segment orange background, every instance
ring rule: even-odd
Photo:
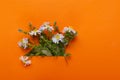
[[[118,0],[1,0],[0,3],[0,80],[120,80],[120,1]],[[20,39],[24,37],[24,35],[16,31],[20,28],[27,30],[28,28],[28,23],[31,22],[36,26],[38,27],[45,21],[49,21],[52,23],[56,20],[61,29],[65,26],[70,25],[74,27],[78,32],[78,36],[76,38],[72,43],[66,51],[72,54],[71,58],[68,63],[68,65],[65,61],[64,58],[60,57],[56,58],[52,57],[47,57],[43,58],[39,57],[33,57],[32,60],[32,65],[29,67],[25,68],[19,60],[19,56],[23,55],[26,52],[24,51],[18,47],[17,43]]]

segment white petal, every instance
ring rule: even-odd
[[[45,29],[46,28],[42,25],[39,29],[40,31],[44,31]]]
[[[63,32],[64,33],[68,31],[68,27],[64,27]]]
[[[22,56],[21,55],[19,59],[23,62],[24,61],[24,57]]]
[[[22,42],[18,42],[18,44],[21,48],[22,46]]]
[[[25,60],[25,66],[27,66],[31,64],[31,60],[27,60],[26,62]]]
[[[21,56],[19,59],[23,62],[24,62],[30,58],[26,56]]]
[[[34,33],[33,32],[33,31],[29,32],[29,33],[32,37]]]
[[[28,43],[28,38],[23,38],[22,42],[26,44]]]

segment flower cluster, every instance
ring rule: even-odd
[[[44,23],[37,29],[37,28],[32,26],[32,24],[29,25],[30,29],[30,31],[27,31],[27,32],[20,29],[19,28],[19,32],[22,32],[26,34],[32,36],[30,37],[34,39],[32,40],[37,39],[39,42],[39,44],[33,43],[30,42],[30,39],[26,38],[23,38],[20,42],[19,40],[18,44],[21,48],[26,49],[31,48],[29,52],[23,56],[20,57],[20,59],[25,65],[26,66],[31,64],[31,61],[29,59],[30,56],[68,56],[71,54],[65,53],[66,46],[67,47],[71,40],[72,41],[74,39],[77,33],[71,26],[65,27],[64,28],[62,32],[61,33],[57,25],[56,26],[56,22],[55,21],[54,25],[50,25],[50,23],[48,22],[46,22]]]

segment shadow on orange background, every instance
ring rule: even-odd
[[[120,2],[119,0],[4,0],[0,2],[0,56],[0,80],[120,80],[120,4],[119,6]],[[23,55],[24,51],[19,48],[17,44],[17,43],[20,39],[24,37],[24,35],[20,33],[17,32],[18,28],[21,28],[27,30],[28,28],[28,23],[31,22],[36,26],[38,27],[45,21],[49,21],[52,23],[56,20],[61,29],[65,26],[71,25],[72,26],[78,31],[78,35],[77,37],[72,43],[66,51],[72,54],[71,59],[68,64],[65,62],[64,58],[60,57],[56,58],[50,57],[40,58],[42,57],[33,57],[32,60],[32,65],[29,67],[23,67],[23,66],[19,60],[19,56]]]

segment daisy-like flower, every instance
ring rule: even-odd
[[[31,64],[31,60],[27,60],[26,62],[25,60],[24,66],[29,66]]]
[[[34,29],[34,30],[29,32],[29,35],[33,36],[37,36],[37,34],[41,34],[41,31],[36,29]]]
[[[29,43],[28,38],[23,38],[22,40],[18,42],[18,45],[23,48],[25,49],[28,48],[29,44],[28,46]]]
[[[52,41],[57,44],[59,44],[59,41],[63,42],[63,40],[64,36],[61,34],[58,33],[52,37]]]
[[[52,26],[51,27],[49,22],[45,22],[39,29],[39,31],[42,31],[47,30],[51,32],[53,30],[54,30]]]
[[[20,59],[22,62],[23,64],[24,62],[24,66],[29,66],[31,64],[31,60],[29,60],[29,57],[25,56],[21,56]]]
[[[76,31],[70,27],[64,27],[63,32],[63,33],[70,32],[71,34],[71,31],[74,35],[76,32]]]

